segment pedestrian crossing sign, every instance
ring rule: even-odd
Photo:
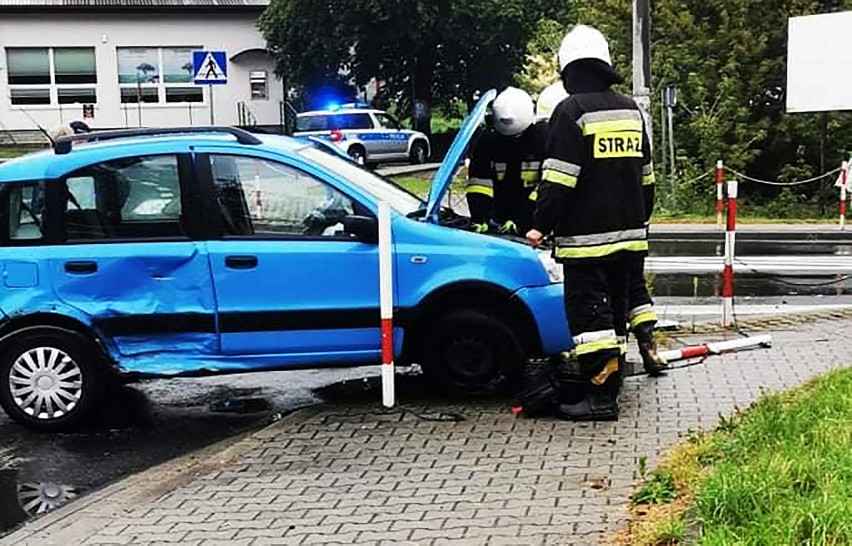
[[[227,56],[225,51],[193,51],[193,65],[194,83],[197,85],[222,85],[227,84]]]

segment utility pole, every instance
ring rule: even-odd
[[[650,0],[632,0],[632,76],[634,100],[642,111],[651,145],[653,146],[653,138],[651,108],[650,87],[651,78],[650,61]]]

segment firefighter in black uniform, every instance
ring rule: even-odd
[[[531,97],[520,89],[509,87],[498,95],[491,106],[489,126],[476,142],[472,154],[466,188],[466,195],[474,231],[487,233],[494,225],[499,233],[522,235],[532,226],[532,217],[535,206],[535,190],[539,182],[547,131],[547,123],[534,123],[534,105]]]
[[[658,353],[655,332],[655,328],[658,320],[650,294],[648,290],[644,275],[644,258],[641,263],[635,263],[629,279],[628,298],[628,317],[631,331],[637,340],[644,368],[650,376],[660,376],[667,368],[667,364]],[[569,97],[561,80],[544,89],[540,95],[536,104],[536,116],[538,120],[549,120],[557,105]],[[654,186],[653,168],[648,164],[643,167],[643,185]],[[648,198],[653,199],[653,194],[648,192]]]
[[[586,385],[584,399],[560,405],[557,413],[560,417],[573,420],[612,420],[618,417],[617,398],[621,385],[626,347],[627,303],[629,279],[639,270],[648,248],[646,226],[653,208],[653,174],[650,147],[641,112],[633,100],[613,91],[611,86],[622,81],[613,68],[607,41],[600,32],[590,27],[579,25],[566,35],[559,50],[559,64],[563,83],[570,96],[558,104],[551,118],[547,151],[532,230],[526,236],[536,246],[545,234],[555,234],[555,258],[564,264],[566,310],[573,334],[581,372]]]

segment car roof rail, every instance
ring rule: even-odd
[[[191,127],[146,128],[99,131],[70,135],[57,138],[53,145],[55,155],[62,155],[70,153],[74,142],[84,142],[99,141],[142,136],[155,136],[185,134],[200,134],[221,133],[233,135],[241,145],[258,145],[263,142],[250,132],[236,127],[218,126],[193,126]]]

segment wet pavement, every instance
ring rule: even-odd
[[[361,378],[377,375],[375,366],[348,370],[335,369],[260,373],[197,379],[157,380],[121,387],[111,395],[97,421],[79,432],[64,434],[40,434],[31,432],[13,422],[0,411],[0,537],[32,517],[46,513],[77,497],[121,478],[230,437],[261,428],[298,408],[315,403],[320,400],[313,390],[348,380],[346,384],[356,384]]]
[[[158,380],[122,387],[113,394],[97,422],[80,432],[65,434],[35,434],[17,425],[0,413],[0,537],[28,519],[47,512],[75,498],[121,478],[224,439],[261,428],[292,411],[324,399],[338,402],[362,399],[365,391],[358,385],[378,373],[376,366],[349,370],[334,369],[247,374],[198,379]],[[736,278],[737,305],[791,306],[852,305],[852,279],[841,277],[772,277],[751,275]],[[663,315],[668,307],[680,309],[674,319],[688,319],[688,309],[718,305],[721,285],[718,275],[658,275],[650,277],[653,294]],[[739,255],[852,255],[852,241],[760,241],[747,239],[737,245]],[[716,240],[667,240],[652,242],[653,255],[720,255],[722,247]]]

